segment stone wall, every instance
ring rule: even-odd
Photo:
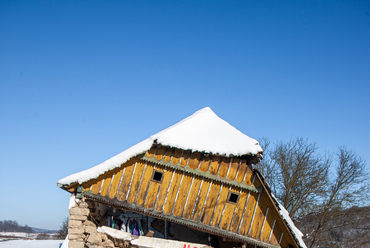
[[[120,247],[118,243],[116,247],[113,241],[107,237],[107,235],[97,232],[97,227],[95,223],[91,220],[90,213],[89,204],[83,200],[82,200],[73,207],[69,209],[70,216],[69,217],[68,230],[69,248],[109,248]]]

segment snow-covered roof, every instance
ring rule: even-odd
[[[145,152],[150,149],[154,141],[161,145],[179,148],[181,149],[216,154],[220,154],[226,156],[234,155],[235,156],[240,156],[249,154],[256,155],[263,152],[257,140],[251,138],[244,134],[216,115],[209,107],[205,107],[179,122],[135,145],[115,156],[96,166],[87,170],[74,174],[62,179],[58,182],[58,186],[68,185],[75,182],[82,183],[99,176],[104,173],[120,166],[131,158]]]

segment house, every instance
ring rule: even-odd
[[[127,219],[139,219],[144,233],[157,226],[154,231],[162,234],[167,239],[171,239],[168,226],[172,225],[178,228],[173,239],[189,242],[206,243],[198,238],[207,236],[210,246],[219,247],[305,247],[299,231],[294,225],[286,211],[273,196],[263,176],[252,166],[260,161],[263,152],[258,142],[242,133],[228,123],[217,116],[208,106],[196,112],[191,116],[135,145],[119,154],[92,168],[69,176],[59,181],[58,186],[67,191],[80,200],[88,210],[87,221],[95,219],[95,226],[106,226],[125,230],[129,228]],[[85,233],[78,236],[73,235],[73,242],[84,242],[87,238]],[[199,234],[184,241],[187,228]],[[72,222],[69,227],[80,226],[80,222]],[[79,217],[72,217],[78,221]],[[103,237],[102,242],[108,238]],[[119,246],[117,239],[115,244]]]

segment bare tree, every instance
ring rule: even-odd
[[[297,138],[286,143],[282,142],[279,142],[272,151],[271,155],[274,166],[277,168],[276,173],[277,183],[275,192],[277,197],[287,209],[291,217],[295,218],[309,213],[316,207],[314,203],[325,193],[325,188],[328,178],[328,171],[330,164],[330,159],[320,156],[317,152],[317,147],[315,143],[310,143],[306,140],[302,138]]]
[[[339,147],[339,151],[337,155],[338,159],[338,163],[335,169],[336,170],[336,174],[331,180],[324,199],[319,209],[319,220],[313,232],[312,237],[308,237],[311,243],[309,247],[315,247],[315,245],[320,246],[325,239],[320,235],[340,227],[352,225],[357,219],[349,217],[344,218],[343,213],[348,214],[348,211],[337,211],[339,210],[348,208],[354,205],[359,205],[368,199],[369,193],[369,177],[365,169],[366,164],[364,160],[356,155],[354,152],[344,147]],[[330,220],[340,218],[343,220],[339,225],[334,225],[330,224]]]

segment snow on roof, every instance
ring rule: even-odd
[[[87,170],[74,174],[62,179],[58,182],[58,186],[68,185],[75,182],[82,183],[94,178],[108,171],[120,166],[131,158],[145,152],[150,149],[154,141],[165,146],[175,147],[180,149],[196,151],[222,155],[227,156],[231,155],[238,156],[249,154],[255,155],[262,152],[262,149],[257,141],[244,134],[216,115],[209,107],[205,107],[192,115],[162,131],[155,134],[143,141],[100,164]]]
[[[288,212],[284,207],[278,200],[275,196],[275,195],[271,193],[271,195],[276,202],[278,203],[279,209],[279,213],[286,222],[289,227],[298,241],[300,246],[303,248],[307,248],[302,238],[303,236],[302,232],[294,225],[294,223],[290,217]]]

